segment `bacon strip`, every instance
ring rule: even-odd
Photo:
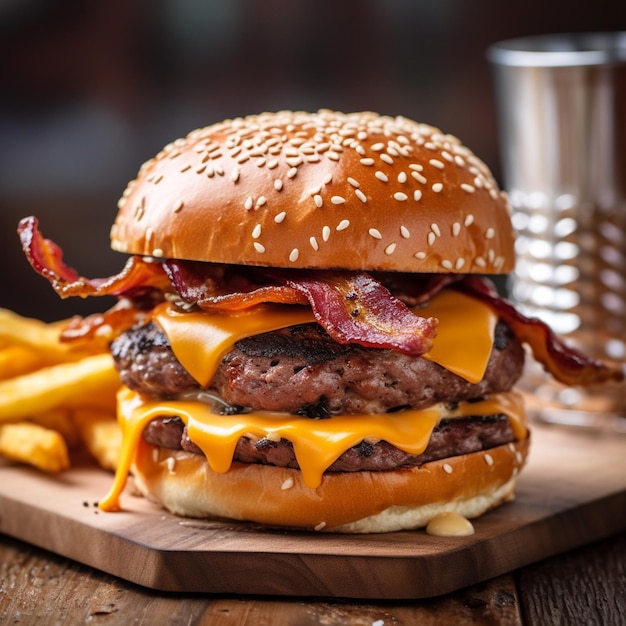
[[[117,275],[104,279],[86,279],[64,263],[61,249],[52,241],[43,237],[38,229],[38,221],[34,216],[22,219],[18,227],[18,231],[24,252],[33,269],[48,280],[58,295],[63,298],[74,296],[84,297],[109,295],[113,296],[128,295],[134,291],[144,292],[149,288],[167,290],[169,282],[160,263],[149,263],[137,256],[130,257],[122,271]]]
[[[152,292],[178,292],[184,300],[207,310],[235,311],[266,302],[310,304],[317,320],[335,340],[341,343],[357,343],[368,347],[389,348],[418,356],[429,350],[436,332],[437,320],[416,316],[378,280],[368,273],[291,271],[278,269],[258,268],[244,272],[242,268],[232,272],[226,266],[180,261],[148,262],[137,256],[130,257],[120,274],[104,279],[88,279],[81,276],[63,262],[60,248],[40,234],[36,217],[21,220],[18,230],[24,251],[33,268],[48,280],[60,297],[109,295],[129,297],[136,306]],[[416,301],[422,301],[426,292],[430,297],[446,286],[459,289],[485,302],[505,320],[519,339],[530,347],[536,360],[559,381],[569,385],[589,385],[625,379],[622,369],[590,358],[568,345],[540,320],[523,316],[507,301],[501,298],[487,280],[474,275],[440,275],[410,286],[410,277],[399,275],[399,282]],[[93,319],[90,325],[76,324],[67,334],[91,333],[98,324]],[[124,319],[132,319],[132,314],[123,314]]]
[[[170,259],[163,262],[164,269],[175,289],[185,302],[195,304],[205,311],[239,311],[263,303],[299,304],[304,305],[308,304],[307,299],[292,288],[272,284],[268,285],[266,277],[263,285],[247,277],[243,268],[237,268],[236,272],[230,271],[228,266]],[[253,275],[254,271],[248,273]]]
[[[548,325],[536,318],[528,318],[515,309],[511,303],[500,297],[492,286],[483,279],[477,276],[466,275],[462,281],[457,284],[457,288],[485,302],[504,319],[519,340],[529,346],[535,359],[557,380],[568,385],[590,385],[612,381],[620,381],[624,379],[624,373],[621,368],[603,363],[588,357],[576,349],[568,345],[550,329]]]
[[[432,318],[426,319],[415,315],[403,302],[396,298],[377,280],[365,273],[346,273],[327,271],[314,273],[303,270],[293,271],[265,268],[249,270],[246,277],[241,268],[236,275],[229,275],[223,266],[172,260],[164,263],[166,270],[179,294],[188,302],[194,303],[205,310],[238,310],[264,302],[295,304],[310,304],[317,321],[337,343],[355,343],[368,347],[395,349],[414,356],[423,354],[431,348],[438,321]],[[267,284],[270,280],[279,284]]]
[[[435,318],[424,318],[416,315],[401,301],[393,296],[382,284],[367,273],[346,273],[325,271],[321,272],[301,273],[278,272],[273,275],[281,282],[306,296],[311,304],[316,319],[338,343],[356,343],[366,347],[395,349],[410,355],[417,356],[428,352],[435,336],[438,322]]]

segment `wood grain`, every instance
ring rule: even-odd
[[[0,468],[0,531],[143,586],[167,591],[382,599],[424,598],[448,593],[613,534],[626,528],[626,439],[536,427],[530,464],[522,476],[516,500],[475,521],[476,534],[468,538],[433,538],[420,531],[385,535],[339,536],[266,529],[247,524],[182,520],[159,510],[143,499],[125,496],[126,513],[102,514],[92,505],[109,487],[111,476],[94,468],[80,468],[58,477],[49,477],[32,470],[15,466]]]

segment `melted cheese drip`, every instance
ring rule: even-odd
[[[236,315],[204,312],[181,313],[169,304],[162,304],[154,311],[153,318],[167,336],[175,356],[200,385],[206,387],[214,375],[223,357],[238,340],[250,336],[316,320],[310,307],[287,305],[262,305]],[[428,305],[414,310],[423,317],[436,317],[439,321],[437,335],[432,350],[423,356],[475,384],[482,379],[491,353],[497,316],[490,307],[469,296],[450,290],[439,293]]]
[[[120,391],[118,413],[124,436],[122,449],[114,483],[109,493],[99,504],[103,510],[120,510],[119,499],[129,472],[144,429],[149,422],[156,417],[179,416],[187,425],[190,437],[203,451],[211,468],[219,474],[229,471],[237,442],[241,436],[266,437],[272,439],[285,438],[291,442],[306,485],[314,489],[321,484],[324,472],[343,452],[364,440],[375,442],[382,439],[410,454],[419,454],[425,450],[434,428],[440,420],[475,415],[506,414],[511,422],[516,438],[523,439],[526,435],[522,397],[514,392],[495,394],[487,400],[461,404],[453,411],[448,411],[443,403],[421,410],[408,409],[397,413],[369,415],[346,415],[324,420],[316,420],[282,413],[256,412],[234,415],[219,415],[207,404],[183,401],[162,401],[146,402],[137,394],[127,389]]]

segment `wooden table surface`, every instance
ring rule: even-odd
[[[144,624],[148,626],[163,624],[192,624],[268,626],[330,626],[350,624],[366,626],[388,626],[446,624],[566,625],[570,624],[607,626],[626,624],[626,531],[603,540],[471,587],[441,597],[409,602],[356,602],[339,600],[262,597],[226,597],[206,595],[170,594],[148,590],[0,534],[0,624]]]

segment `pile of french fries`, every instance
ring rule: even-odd
[[[13,462],[28,464],[49,473],[57,473],[69,468],[72,449],[87,449],[102,468],[115,470],[121,444],[121,432],[115,416],[116,393],[120,385],[119,376],[114,368],[112,358],[102,345],[61,342],[59,337],[64,322],[48,323],[35,319],[23,317],[9,310],[0,308],[0,456]]]

